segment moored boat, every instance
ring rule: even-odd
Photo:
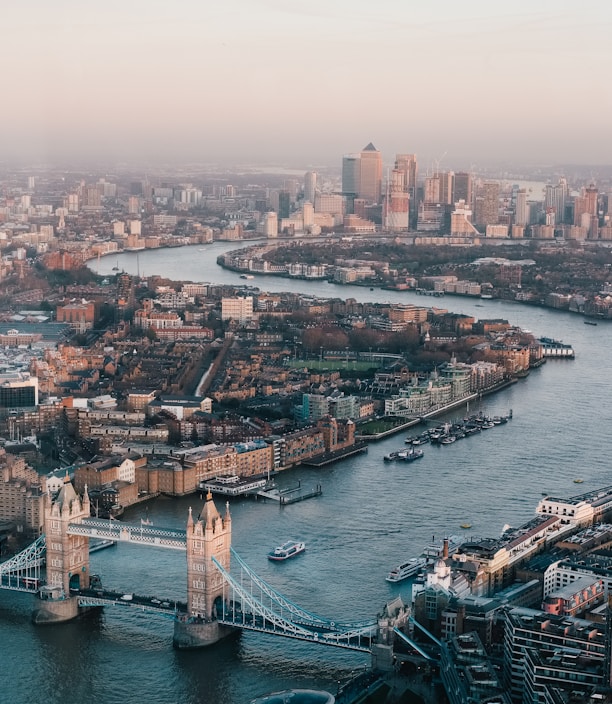
[[[277,547],[272,551],[268,553],[268,559],[274,561],[283,561],[295,556],[305,551],[306,547],[304,542],[292,540],[288,540],[282,545]]]
[[[401,450],[389,453],[383,456],[385,461],[397,461],[410,462],[420,458],[424,456],[424,451],[420,449],[416,448],[412,448],[408,450]]]
[[[386,577],[386,581],[396,583],[414,576],[426,565],[427,561],[424,557],[413,557],[404,562],[392,569]]]

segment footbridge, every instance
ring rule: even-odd
[[[85,518],[81,522],[68,524],[67,531],[68,535],[83,536],[89,538],[95,538],[108,539],[119,542],[127,542],[156,547],[186,551],[186,530],[155,527],[149,524],[131,525],[115,520],[106,520],[90,518]]]

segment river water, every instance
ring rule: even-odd
[[[403,434],[370,446],[369,452],[321,469],[296,469],[278,477],[280,484],[310,486],[322,483],[321,497],[284,507],[247,499],[231,501],[234,548],[264,579],[300,605],[329,618],[358,620],[375,616],[389,598],[399,594],[409,600],[408,586],[387,584],[384,576],[400,560],[418,554],[432,538],[461,532],[460,524],[471,523],[470,535],[498,536],[505,524],[518,525],[530,519],[543,493],[567,496],[610,484],[608,434],[612,423],[612,376],[609,371],[612,325],[587,326],[579,316],[508,303],[451,297],[428,299],[412,294],[270,278],[248,281],[270,291],[308,291],[322,295],[378,301],[408,301],[488,318],[505,318],[539,336],[556,337],[574,345],[576,360],[552,360],[513,386],[483,400],[480,408],[491,416],[513,410],[513,421],[449,446],[425,447],[425,457],[408,465],[383,462],[383,455],[403,446]],[[34,627],[30,622],[32,596],[0,591],[0,642],[4,642],[0,672],[0,704],[35,702],[59,704],[146,702],[150,704],[243,704],[258,695],[291,687],[320,688],[335,692],[338,683],[369,662],[366,656],[281,638],[244,632],[205,651],[179,652],[172,649],[172,621],[159,617],[147,617],[120,607],[106,609],[103,614],[55,627]],[[172,600],[186,597],[185,554],[120,545],[91,555],[92,571],[100,573],[106,586]],[[194,247],[119,255],[90,264],[108,275],[116,265],[131,273],[160,274],[170,278],[221,283],[244,283],[237,274],[219,269],[215,256],[237,245],[217,243],[205,248]],[[199,511],[200,499],[194,496],[180,499],[159,499],[149,504],[148,514],[154,525],[184,527],[190,506]],[[290,537],[307,541],[307,553],[286,563],[269,563],[266,552]],[[138,522],[143,515],[142,506],[126,513],[124,520]]]

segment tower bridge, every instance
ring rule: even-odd
[[[193,648],[212,644],[238,629],[263,632],[324,645],[372,653],[379,667],[383,663],[392,664],[393,629],[406,624],[408,614],[402,604],[381,618],[355,622],[321,617],[301,607],[277,591],[257,575],[231,547],[231,519],[228,503],[223,517],[218,511],[209,492],[199,515],[195,519],[190,507],[185,531],[143,524],[132,525],[117,521],[91,518],[87,488],[80,498],[67,477],[64,484],[54,501],[49,496],[45,509],[45,534],[16,556],[0,565],[0,588],[31,592],[37,596],[32,620],[36,623],[56,623],[76,618],[80,610],[96,607],[117,607],[169,617],[174,621],[173,644],[179,648]],[[163,601],[154,597],[105,590],[98,580],[91,578],[89,566],[89,538],[99,538],[185,552],[187,565],[187,602]],[[235,578],[230,569],[232,560],[240,572]],[[43,579],[41,571],[43,559],[47,563]]]

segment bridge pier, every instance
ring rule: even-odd
[[[174,625],[173,646],[178,649],[195,649],[209,646],[228,636],[236,630],[228,626],[221,625],[218,621],[215,620],[204,622],[183,621],[177,620]]]
[[[43,587],[36,598],[36,604],[32,614],[32,620],[35,625],[44,625],[55,624],[72,620],[79,615],[78,599],[74,597],[61,598],[61,590]]]

